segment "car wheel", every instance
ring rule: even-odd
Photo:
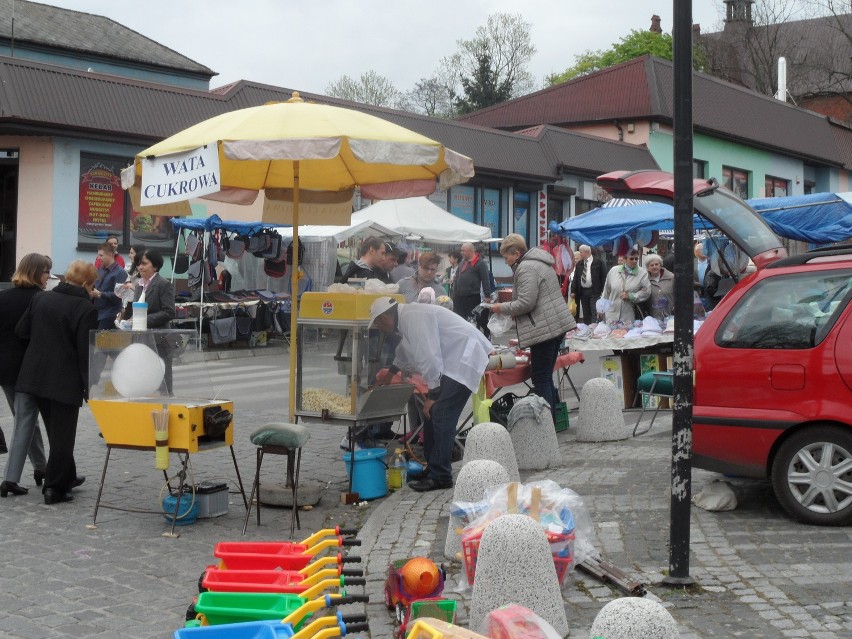
[[[779,449],[772,466],[772,482],[775,494],[784,509],[793,517],[806,523],[820,525],[842,525],[852,520],[852,431],[837,426],[819,426],[805,429],[791,436]]]

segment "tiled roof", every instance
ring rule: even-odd
[[[0,56],[0,134],[42,134],[57,132],[138,144],[147,146],[198,122],[228,111],[289,99],[292,93],[290,89],[242,81],[208,92],[137,81]],[[362,110],[414,130],[474,159],[477,174],[481,177],[491,175],[546,182],[555,180],[559,174],[559,163],[576,168],[577,172],[592,175],[618,169],[656,167],[647,150],[575,133],[558,131],[535,137],[378,107],[359,104],[313,94],[302,94],[303,99]]]
[[[618,120],[647,120],[670,124],[673,120],[673,69],[670,61],[644,56],[622,64],[463,116],[458,120],[512,131],[542,124],[566,125]],[[825,164],[845,165],[834,142],[835,136],[828,118],[701,73],[693,73],[693,118],[695,131]]]
[[[10,42],[12,37],[12,19],[14,7],[14,39],[16,43],[66,50],[69,54],[102,56],[126,62],[140,63],[197,74],[207,78],[217,75],[214,71],[106,17],[22,0],[0,0],[0,41]]]

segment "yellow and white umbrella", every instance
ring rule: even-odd
[[[174,204],[197,198],[249,205],[264,191],[263,221],[294,225],[293,252],[297,255],[300,212],[310,224],[350,224],[353,190],[360,188],[362,196],[369,199],[394,199],[431,194],[439,185],[443,190],[473,177],[473,160],[444,147],[441,143],[377,117],[349,109],[305,102],[295,92],[290,100],[229,112],[196,124],[137,154],[134,164],[122,172],[123,187],[130,190],[136,210],[174,215]],[[294,419],[296,346],[290,352],[290,420]],[[291,344],[297,344],[297,312],[291,313]],[[293,268],[291,290],[298,291],[298,272]]]

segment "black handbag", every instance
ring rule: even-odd
[[[254,322],[246,306],[241,304],[234,309],[235,327],[235,339],[242,341],[249,341],[253,330]]]

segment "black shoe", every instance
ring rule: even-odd
[[[1,443],[3,444],[0,444],[0,454],[7,453],[8,453],[8,449],[6,444],[5,443]]]
[[[3,481],[0,485],[0,497],[6,498],[10,492],[13,495],[24,495],[28,493],[28,489],[19,485],[15,482],[11,482]]]
[[[83,484],[86,480],[86,476],[76,476],[74,482],[73,482],[71,487],[74,488],[78,487]]]
[[[420,480],[412,482],[408,484],[411,489],[417,492],[426,492],[436,490],[442,490],[452,488],[453,484],[452,480],[445,480],[441,481],[433,479],[430,477],[426,477]]]
[[[44,491],[44,501],[46,505],[52,505],[54,504],[73,501],[73,496],[69,493],[65,493],[53,488],[46,488]]]
[[[45,476],[45,471],[34,470],[33,478],[37,486],[42,486]]]

